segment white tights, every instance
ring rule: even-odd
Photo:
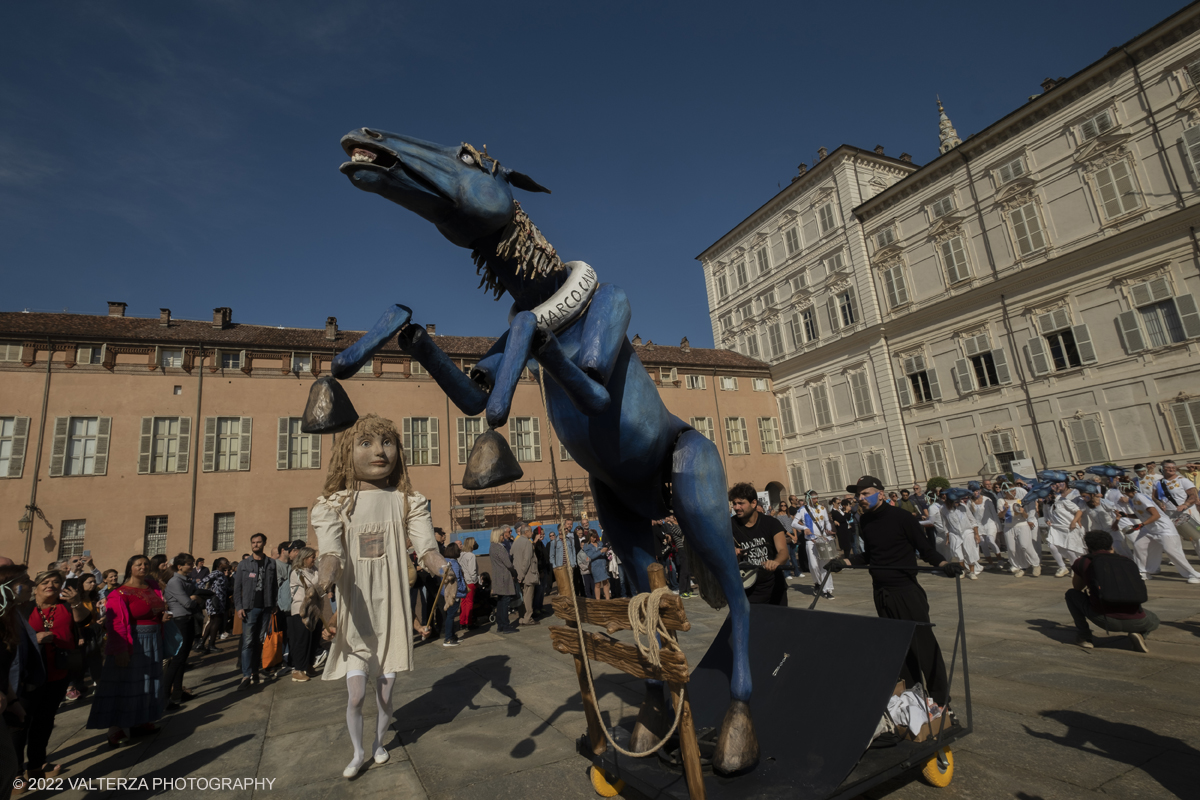
[[[368,758],[363,746],[363,731],[364,727],[363,706],[365,698],[367,677],[363,672],[355,670],[347,673],[348,702],[346,716],[349,735],[354,749],[354,757],[342,774],[346,777],[354,777]],[[376,678],[376,699],[378,712],[375,739],[370,753],[376,763],[385,763],[390,755],[383,745],[383,738],[392,719],[391,693],[395,680],[395,673],[388,673]]]

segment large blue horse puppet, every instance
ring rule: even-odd
[[[347,428],[358,418],[335,379],[351,375],[395,334],[401,349],[421,364],[463,413],[473,416],[485,412],[489,430],[475,443],[463,485],[483,489],[521,476],[506,442],[494,430],[506,423],[518,381],[527,364],[535,374],[544,369],[546,404],[552,427],[571,456],[588,472],[598,515],[615,552],[632,570],[639,591],[646,591],[647,568],[656,561],[651,522],[673,510],[699,562],[708,601],[718,608],[728,601],[732,623],[731,702],[723,721],[712,764],[726,775],[748,769],[758,761],[758,746],[749,711],[751,684],[748,653],[749,607],[735,558],[724,471],[715,444],[668,412],[626,335],[632,309],[623,289],[599,282],[592,268],[580,261],[564,264],[513,198],[512,187],[541,193],[549,191],[469,145],[444,146],[363,127],[344,136],[340,144],[351,159],[339,168],[357,188],[383,196],[431,222],[453,244],[470,249],[482,281],[498,298],[506,291],[514,299],[507,330],[467,376],[455,365],[403,306],[391,306],[371,332],[334,358],[330,377],[313,387],[304,423],[308,431],[329,432]],[[662,734],[651,707],[662,708],[661,686],[650,686],[634,735],[635,748],[650,745]]]

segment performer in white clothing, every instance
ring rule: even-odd
[[[1069,566],[1086,553],[1081,530],[1074,524],[1079,507],[1070,495],[1073,491],[1078,498],[1079,493],[1071,489],[1064,483],[1057,483],[1053,486],[1058,493],[1057,497],[1050,498],[1043,504],[1046,520],[1049,528],[1048,541],[1050,549],[1058,568],[1054,577],[1064,577],[1070,574]]]
[[[966,505],[966,495],[963,490],[951,489],[947,494],[947,505],[943,512],[947,534],[947,547],[952,557],[948,559],[962,562],[970,579],[977,579],[979,570],[979,536],[973,515]]]
[[[1200,584],[1200,575],[1188,562],[1182,548],[1180,537],[1171,523],[1149,497],[1139,491],[1135,484],[1129,483],[1122,487],[1128,501],[1128,507],[1142,523],[1134,545],[1134,557],[1143,578],[1160,572],[1163,552],[1170,557],[1180,575],[1186,577],[1189,584]]]
[[[821,590],[825,599],[833,599],[833,575],[827,573],[825,566],[826,562],[821,559],[816,549],[817,540],[824,540],[831,535],[828,516],[819,505],[819,501],[814,501],[815,491],[806,493],[804,503],[798,510],[792,521],[792,529],[804,537],[806,553],[814,581],[814,594]]]
[[[327,627],[323,636],[332,642],[323,680],[345,679],[348,691],[347,724],[355,755],[342,774],[349,779],[357,774],[369,757],[380,765],[390,759],[383,740],[392,718],[391,693],[397,672],[413,670],[413,612],[410,604],[408,551],[411,546],[425,570],[440,576],[447,566],[438,549],[425,497],[413,490],[404,463],[400,437],[392,421],[368,414],[337,437],[323,494],[310,513],[320,552],[318,582],[304,604],[322,604],[331,586],[337,585],[337,622]],[[369,753],[363,748],[363,704],[369,672],[376,675],[377,728],[375,740]]]
[[[967,488],[972,492],[972,496],[968,503],[968,507],[974,517],[979,537],[981,557],[986,558],[989,566],[996,566],[997,562],[1001,557],[996,538],[999,532],[999,523],[997,510],[993,501],[982,494],[982,485],[976,481],[970,481]],[[982,564],[978,567],[982,569]]]
[[[1110,533],[1113,541],[1112,550],[1132,560],[1132,554],[1116,524],[1117,516],[1115,512],[1107,507],[1103,500],[1104,489],[1097,483],[1089,481],[1077,481],[1073,485],[1080,493],[1086,505],[1077,511],[1073,526],[1080,528],[1085,534],[1090,531],[1099,530]]]
[[[1009,486],[1004,488],[999,512],[1003,519],[1005,539],[1014,576],[1022,577],[1028,569],[1034,577],[1040,576],[1041,570],[1039,553],[1034,543],[1036,538],[1037,526],[1036,500],[1027,510],[1021,500],[1028,494],[1024,488],[1017,486]]]
[[[1195,484],[1180,473],[1174,461],[1166,459],[1162,464],[1164,476],[1158,485],[1162,495],[1160,505],[1165,509],[1180,535],[1191,539],[1195,551],[1200,555],[1200,536],[1193,535],[1200,527],[1200,498]]]

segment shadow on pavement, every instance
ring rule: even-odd
[[[511,669],[508,655],[491,655],[476,660],[445,675],[433,684],[430,689],[394,712],[393,720],[405,720],[406,735],[403,744],[411,744],[420,738],[422,728],[433,722],[439,725],[453,720],[466,710],[477,710],[484,707],[475,703],[474,698],[489,685],[508,699],[508,716],[515,716],[519,713],[521,704],[511,684]]]
[[[1030,630],[1041,634],[1058,643],[1070,643],[1074,641],[1076,633],[1074,628],[1053,620],[1039,619],[1026,620]],[[1068,613],[1066,608],[1064,603],[1064,613]]]

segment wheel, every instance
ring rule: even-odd
[[[922,775],[928,783],[935,787],[943,788],[949,785],[953,777],[954,769],[953,755],[949,747],[944,747],[931,756],[922,768]]]
[[[613,797],[617,795],[624,789],[625,785],[623,781],[619,780],[610,783],[608,776],[599,767],[591,766],[589,772],[590,777],[594,790],[602,797]]]

